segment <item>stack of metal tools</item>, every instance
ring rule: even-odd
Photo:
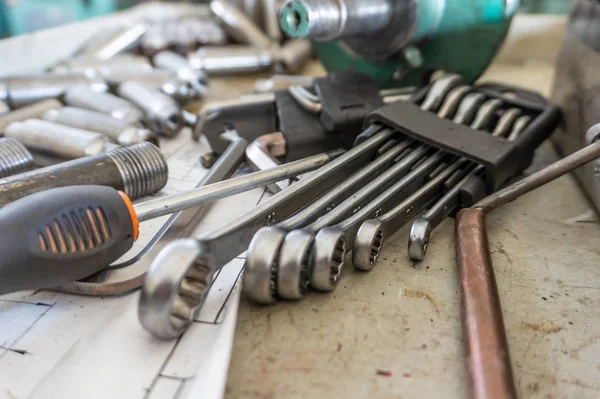
[[[169,17],[153,22],[146,20],[110,28],[93,36],[70,57],[37,74],[0,77],[0,135],[6,136],[0,140],[0,206],[5,206],[29,195],[59,187],[83,185],[109,186],[122,191],[133,200],[155,193],[166,185],[168,177],[168,163],[158,148],[160,139],[172,139],[186,126],[194,126],[197,118],[183,108],[191,102],[203,98],[208,89],[209,74],[237,74],[259,69],[285,71],[298,69],[311,58],[311,46],[307,40],[284,40],[279,29],[275,3],[269,13],[270,29],[265,33],[244,14],[226,2],[214,1],[204,16]],[[153,249],[159,250],[169,238],[191,229],[200,219],[200,213],[191,211],[175,214],[151,242]],[[120,294],[139,287],[141,280],[115,284],[108,278],[111,288],[99,288],[85,282],[69,282],[65,290],[94,295]],[[236,155],[236,161],[214,170],[199,186],[224,179],[232,175],[243,161],[244,151]],[[214,52],[215,57],[197,55],[203,48]],[[257,50],[263,55],[253,60],[246,55]],[[264,53],[268,55],[269,64],[264,66]],[[260,68],[249,66],[247,62],[260,64]],[[223,50],[233,58],[222,57]],[[235,46],[238,50],[228,51],[229,46]],[[93,272],[76,274],[81,277]],[[50,235],[57,240],[61,235]]]
[[[0,77],[0,135],[5,136],[0,153],[0,176],[4,177],[41,166],[49,167],[2,183],[5,193],[12,193],[20,180],[33,178],[45,183],[36,188],[32,185],[23,193],[6,195],[3,200],[4,205],[21,196],[46,188],[74,184],[105,184],[109,182],[115,187],[139,185],[146,179],[153,179],[152,190],[127,190],[135,198],[160,190],[166,183],[166,162],[158,150],[142,143],[148,142],[158,146],[160,137],[170,138],[178,134],[184,126],[196,124],[196,117],[183,109],[187,104],[203,97],[208,89],[208,74],[247,72],[244,68],[231,67],[225,57],[217,56],[218,62],[225,62],[223,67],[215,66],[212,57],[199,57],[197,51],[209,46],[211,51],[218,52],[235,43],[241,49],[253,51],[258,48],[269,54],[274,66],[298,68],[311,57],[310,43],[304,40],[283,42],[281,32],[268,36],[243,13],[228,3],[217,0],[211,3],[212,15],[169,19],[153,23],[145,21],[113,28],[92,37],[69,58],[58,63],[43,73]],[[94,178],[57,180],[55,185],[40,178],[61,169],[73,172],[86,170],[89,160],[63,163],[85,157],[105,158],[124,152],[119,147],[131,147],[125,152],[139,158],[138,173],[121,172],[127,179],[99,174]],[[153,165],[146,165],[144,151],[150,151],[150,158],[160,159],[159,173]],[[270,11],[271,27],[277,26],[276,12]]]
[[[184,104],[205,94],[211,75],[271,70],[294,72],[310,57],[310,43],[305,40],[284,41],[272,22],[265,33],[247,16],[227,2],[214,0],[210,6],[214,19],[167,20],[160,24],[140,23],[116,29],[91,40],[71,59],[61,62],[45,74],[33,78],[5,77],[0,93],[12,111],[0,117],[0,130],[37,153],[73,160],[11,178],[2,185],[4,218],[21,218],[25,208],[35,208],[39,219],[22,224],[21,229],[38,228],[36,242],[22,253],[5,259],[0,268],[19,283],[3,285],[0,292],[29,288],[62,286],[69,291],[100,295],[108,292],[72,282],[103,270],[130,248],[137,237],[140,221],[175,213],[152,241],[156,248],[148,261],[148,274],[122,284],[119,294],[143,285],[139,316],[145,328],[160,337],[174,337],[184,331],[203,304],[216,271],[248,248],[248,259],[243,285],[248,298],[263,304],[303,298],[308,288],[332,292],[339,282],[350,254],[357,270],[372,270],[387,238],[416,216],[409,240],[409,256],[417,261],[424,257],[432,230],[446,217],[492,193],[530,164],[535,149],[556,127],[560,113],[537,94],[501,85],[471,85],[472,78],[445,73],[421,89],[381,90],[376,80],[355,72],[338,72],[321,79],[277,76],[260,84],[260,94],[222,103],[206,104],[197,119],[181,110]],[[206,166],[216,161],[210,173],[193,191],[132,205],[130,201],[161,189],[167,183],[167,163],[154,144],[177,135],[186,124],[194,125],[193,137],[206,136],[214,152],[204,159]],[[266,184],[275,195],[232,223],[197,239],[181,238],[167,244],[167,238],[188,237],[192,226],[199,221],[203,204]],[[44,264],[44,280],[18,280],[19,266],[25,262],[32,270]],[[244,160],[259,172],[228,180]],[[59,211],[47,207],[49,203],[64,205]],[[268,12],[264,20],[273,22],[277,15]],[[230,41],[248,45],[227,48]],[[44,191],[52,188],[81,185],[73,188]],[[265,93],[264,85],[278,90]],[[27,177],[29,185],[18,184]]]
[[[185,329],[202,305],[216,271],[248,248],[248,257],[243,283],[244,290],[249,298],[264,305],[280,299],[302,299],[309,287],[321,291],[331,291],[338,285],[350,251],[356,268],[368,271],[374,267],[385,238],[410,220],[430,209],[422,218],[430,222],[428,234],[440,219],[476,202],[530,165],[535,148],[556,128],[560,112],[536,94],[515,88],[492,84],[476,86],[465,85],[459,75],[445,75],[430,85],[414,93],[409,101],[399,101],[376,110],[365,117],[367,129],[357,136],[354,146],[333,161],[272,197],[231,224],[195,239],[176,240],[165,248],[150,267],[140,298],[140,318],[145,328],[161,337],[175,337]],[[426,240],[421,240],[421,251],[426,251]]]
[[[20,290],[46,288],[87,295],[120,295],[142,287],[138,311],[142,326],[157,337],[170,339],[182,334],[203,308],[220,269],[247,250],[242,286],[247,299],[266,306],[281,300],[302,300],[310,291],[333,292],[351,267],[362,272],[374,269],[389,238],[411,222],[406,255],[415,262],[425,258],[433,231],[447,218],[456,216],[458,265],[466,354],[486,352],[484,362],[467,355],[473,387],[485,398],[487,392],[514,391],[500,305],[483,225],[485,212],[592,159],[600,152],[599,143],[509,187],[504,187],[530,165],[536,149],[558,126],[561,112],[536,93],[501,84],[474,84],[503,38],[518,2],[509,0],[486,1],[304,0],[241,1],[244,6],[261,3],[263,8],[240,9],[223,0],[210,1],[211,17],[189,17],[121,26],[94,37],[73,55],[38,75],[0,78],[0,148],[0,219],[5,227],[0,232],[0,295]],[[190,191],[133,202],[165,188],[169,170],[161,149],[188,126],[194,140],[207,140],[212,149],[199,160],[209,171]],[[217,229],[191,239],[210,202],[263,186],[272,192],[253,209]],[[183,109],[193,101],[206,98],[212,76],[239,75],[268,71],[279,74],[256,82],[254,95],[206,104],[197,116]],[[284,40],[277,18],[291,37],[311,39],[329,75],[321,78],[280,74],[297,72],[311,56],[311,43],[306,40]],[[171,215],[140,251],[122,260],[149,225],[142,222]],[[485,49],[472,60],[459,55],[481,41]],[[594,142],[600,130],[596,125],[585,136]],[[255,172],[235,175],[244,163]],[[120,273],[135,264],[132,273]],[[462,71],[462,76],[441,70]],[[492,371],[481,379],[483,368]]]
[[[284,71],[292,71],[302,66],[311,56],[310,42],[306,40],[294,40],[283,42],[281,33],[269,37],[242,12],[227,2],[216,0],[211,3],[212,16],[168,20],[158,23],[141,22],[120,27],[97,35],[87,42],[70,58],[59,63],[42,74],[0,77],[0,130],[5,136],[17,139],[34,151],[65,159],[96,155],[116,148],[113,144],[125,146],[148,141],[158,144],[157,136],[173,137],[187,122],[194,124],[195,118],[181,109],[186,103],[203,97],[207,89],[208,75],[217,74],[246,73],[252,70],[267,70],[272,67]],[[271,24],[279,29],[275,13],[271,12]],[[259,50],[263,55],[253,60],[250,53]]]

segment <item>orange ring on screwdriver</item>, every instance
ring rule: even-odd
[[[134,241],[138,241],[137,240],[139,236],[139,221],[135,212],[135,210],[132,203],[130,199],[124,192],[120,191],[118,191],[119,194],[123,200],[128,210],[131,217],[132,226],[133,226]]]

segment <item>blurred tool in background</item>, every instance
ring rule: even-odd
[[[600,78],[597,72],[600,64],[600,2],[588,0],[577,0],[571,14],[557,62],[555,79],[552,95],[552,100],[563,108],[564,122],[552,138],[560,153],[568,155],[600,139],[600,129],[597,127],[586,132],[587,127],[597,123],[600,110],[599,93]],[[594,205],[597,211],[600,211],[600,163],[593,162],[577,170],[575,174],[584,190]]]
[[[455,0],[410,2],[393,0],[287,0],[281,9],[280,18],[281,27],[287,35],[297,38],[308,38],[313,40],[316,53],[327,70],[332,71],[352,69],[372,76],[381,87],[414,86],[428,81],[434,71],[441,70],[462,74],[468,83],[478,78],[488,65],[502,43],[519,5],[519,0],[481,0],[473,1]]]
[[[316,53],[327,70],[334,71],[352,69],[372,76],[381,87],[416,86],[428,81],[433,73],[440,70],[461,74],[469,82],[476,80],[487,67],[504,40],[513,17],[520,5],[519,0],[479,0],[473,1],[455,0],[433,1],[360,0],[288,0],[281,7],[280,24],[286,35],[297,38],[308,38],[313,40]],[[557,2],[555,7],[540,7],[542,2],[530,2],[522,4],[530,10],[539,12],[565,10],[563,1],[560,9]]]
[[[67,23],[103,15],[141,3],[150,2],[147,0],[64,0],[48,2],[41,2],[37,0],[0,0],[0,37],[22,34]],[[229,0],[232,4],[245,12],[253,21],[267,32],[271,38],[275,39],[279,36],[273,36],[270,32],[277,33],[269,27],[267,15],[273,10],[269,7],[265,8],[262,4],[270,4],[278,2],[278,0]],[[565,14],[571,9],[572,0],[521,0],[521,11],[531,13],[542,13]],[[208,0],[171,0],[174,2],[201,3],[208,3]]]

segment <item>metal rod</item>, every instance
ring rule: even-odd
[[[600,156],[600,140],[556,162],[540,171],[533,174],[489,196],[475,204],[472,208],[479,208],[486,213],[499,206],[512,201],[520,196],[541,186],[565,174],[570,172]]]
[[[235,39],[243,43],[247,43],[255,47],[267,49],[273,46],[274,42],[247,16],[241,11],[233,5],[225,1],[219,0],[213,0],[210,4],[210,8],[212,12],[219,20],[227,32]]]
[[[456,219],[456,253],[461,301],[461,317],[471,393],[473,398],[516,398],[516,392],[512,375],[508,344],[505,331],[499,295],[490,254],[485,221],[486,213],[587,163],[600,157],[600,140],[500,191],[475,204],[472,208],[464,209],[459,212]]]
[[[468,208],[458,213],[456,221],[456,254],[461,302],[461,307],[464,347],[469,373],[469,380],[472,398],[476,399],[491,398],[516,398],[516,394],[512,372],[499,295],[492,264],[485,225],[485,212],[480,209]]]
[[[0,208],[12,202],[31,194],[59,187],[82,185],[101,185],[113,187],[124,192],[133,200],[159,191],[166,185],[168,177],[168,167],[167,162],[159,149],[150,143],[144,143],[136,145],[117,149],[100,155],[76,159],[39,169],[0,179]]]
[[[253,173],[175,195],[157,199],[140,204],[134,206],[139,222],[180,211],[195,206],[230,196],[295,176],[307,172],[315,170],[344,152],[340,150],[328,153],[324,153],[293,162],[268,170]]]

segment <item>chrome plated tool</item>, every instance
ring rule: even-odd
[[[152,262],[164,247],[172,241],[184,237],[189,237],[210,208],[210,203],[178,212],[172,215],[142,250],[130,258],[113,264],[109,267],[97,273],[82,280],[74,281],[60,287],[60,291],[93,296],[121,295],[136,289],[142,285],[146,273]],[[244,151],[247,144],[246,140],[238,136],[233,132],[229,132],[222,137],[231,142],[227,150],[216,162],[195,188],[204,187],[217,182],[229,179],[236,171],[244,160]]]
[[[367,202],[390,185],[382,186],[374,181],[353,194],[350,190],[348,199],[338,204],[328,205],[333,202],[328,197],[335,194],[335,190],[325,195],[313,204],[327,206],[328,213],[309,225],[303,224],[303,219],[297,215],[281,224],[290,225],[289,229],[266,228],[255,237],[249,251],[247,268],[244,279],[244,290],[251,299],[264,304],[273,303],[278,296],[287,299],[302,299],[308,284],[315,235],[321,228],[338,222],[348,215],[348,210],[358,210],[363,202]],[[429,91],[421,107],[439,107],[443,99],[454,85],[448,84],[447,79],[456,80],[449,77],[434,84],[435,89]],[[420,159],[427,151],[426,146],[420,146],[402,160],[410,165]],[[297,85],[295,90],[308,101],[318,105],[317,99],[311,98],[312,94]],[[397,150],[404,151],[412,140],[404,140],[402,145],[395,146]],[[362,172],[368,175],[370,166],[366,167],[352,176],[360,179]],[[373,162],[371,167],[386,158],[383,154],[379,159]],[[352,177],[345,182],[353,182]],[[389,170],[384,173],[394,173]],[[389,150],[386,154],[394,153]],[[340,187],[345,187],[343,182]],[[379,191],[374,188],[379,186]],[[397,165],[402,169],[403,165]]]
[[[411,260],[415,261],[419,261],[423,260],[427,252],[430,238],[432,233],[445,218],[457,212],[461,202],[460,193],[461,189],[475,177],[480,176],[485,172],[482,166],[471,165],[469,174],[448,191],[437,203],[433,205],[429,211],[413,222],[409,235],[408,248],[408,255]],[[515,108],[505,112],[513,112],[506,117],[513,120],[514,124],[508,138],[509,142],[515,140],[527,125],[523,123],[516,123],[515,115],[518,115],[516,111],[520,114],[521,111]],[[504,127],[501,126],[491,134],[497,137],[502,137],[506,132]]]
[[[155,131],[168,137],[172,137],[178,134],[183,127],[183,118],[181,110],[179,106],[173,99],[157,90],[151,88],[136,82],[129,81],[119,85],[117,92],[120,96],[134,103],[144,111],[147,119]]]
[[[288,235],[292,236],[291,231],[302,228],[309,229],[317,220],[326,215],[336,220],[342,217],[344,211],[331,215],[340,206],[346,203],[345,211],[353,210],[358,202],[353,200],[353,204],[346,202],[349,198],[355,198],[359,190],[391,166],[394,162],[411,144],[411,140],[404,140],[401,144],[397,144],[379,156],[373,161],[337,185],[333,189],[314,201],[297,214],[275,225],[261,228],[254,236],[249,246],[245,273],[243,283],[244,293],[253,301],[263,304],[270,304],[275,302],[278,297],[289,299],[298,299],[302,298],[307,287],[306,270],[307,256],[305,246],[297,247],[290,245],[284,250],[284,241]]]
[[[107,137],[101,134],[39,119],[29,119],[23,122],[14,122],[8,125],[4,130],[5,136],[18,140],[27,147],[38,152],[57,156],[62,158],[69,159],[96,155],[105,152],[109,149]]]
[[[274,42],[249,18],[241,11],[233,5],[226,1],[220,0],[213,0],[210,4],[211,11],[219,20],[226,31],[239,42],[246,43],[258,48],[268,49],[274,45]]]
[[[78,55],[95,57],[101,59],[109,59],[121,53],[134,48],[138,46],[142,37],[148,29],[148,24],[144,23],[139,23],[129,26],[123,26],[110,34],[102,40],[80,51]]]
[[[81,108],[67,106],[59,109],[53,109],[45,112],[42,118],[48,121],[88,131],[99,133],[105,136],[113,142],[123,146],[128,146],[148,141],[158,146],[159,142],[157,135],[150,130],[121,119],[117,119],[109,115]]]
[[[65,93],[63,99],[67,105],[83,108],[98,112],[107,114],[117,119],[124,120],[131,123],[136,123],[144,120],[144,113],[131,102],[109,93],[105,93],[95,92],[86,88],[78,87],[70,90]]]
[[[103,79],[95,77],[89,77],[83,74],[51,74],[45,73],[43,74],[16,76],[0,78],[0,100],[7,102],[11,108],[18,108],[33,103],[52,98],[58,98],[71,89],[77,87],[85,87],[92,91],[100,92],[104,92],[108,90],[108,86]]]
[[[21,122],[30,119],[38,119],[42,117],[46,111],[62,108],[63,104],[59,101],[55,99],[48,99],[25,106],[0,116],[0,135],[2,135],[5,128],[12,122]]]
[[[287,164],[273,170],[255,173],[175,195],[161,198],[134,205],[126,194],[106,186],[77,186],[57,188],[30,195],[6,206],[0,210],[0,218],[9,228],[0,231],[0,242],[10,253],[3,250],[4,256],[0,260],[0,295],[27,289],[52,288],[89,276],[105,268],[128,251],[139,236],[139,222],[190,208],[297,174],[316,169],[331,159],[331,154],[322,155]],[[129,148],[123,148],[121,154],[128,155]]]
[[[195,51],[188,54],[189,65],[196,70],[200,70],[211,76],[238,75],[245,75],[265,71],[269,69],[273,66],[275,58],[272,50],[244,45],[227,45],[216,47],[202,47]]]
[[[252,237],[262,226],[274,224],[285,219],[305,206],[307,202],[326,192],[329,186],[351,175],[372,159],[379,147],[389,140],[394,134],[390,131],[378,132],[378,128],[374,127],[369,130],[373,136],[361,144],[349,150],[320,169],[318,173],[311,174],[290,187],[267,200],[249,212],[239,217],[233,222],[216,230],[203,235],[197,239],[177,240],[164,249],[151,267],[144,283],[140,299],[139,310],[140,320],[145,329],[162,338],[175,338],[184,331],[202,306],[212,283],[213,273],[247,249]]]
[[[316,234],[309,276],[311,287],[321,291],[331,291],[335,288],[341,276],[349,250],[353,247],[356,234],[362,223],[370,218],[376,217],[383,213],[387,212],[426,183],[430,174],[442,164],[449,164],[444,160],[448,155],[442,152],[437,152],[415,167],[412,171],[350,217],[335,225],[324,227]]]
[[[176,73],[179,79],[188,83],[202,96],[206,91],[206,86],[208,82],[207,77],[204,71],[200,69],[191,68],[187,59],[179,54],[171,51],[162,51],[153,56],[154,65],[158,68],[168,70]]]

